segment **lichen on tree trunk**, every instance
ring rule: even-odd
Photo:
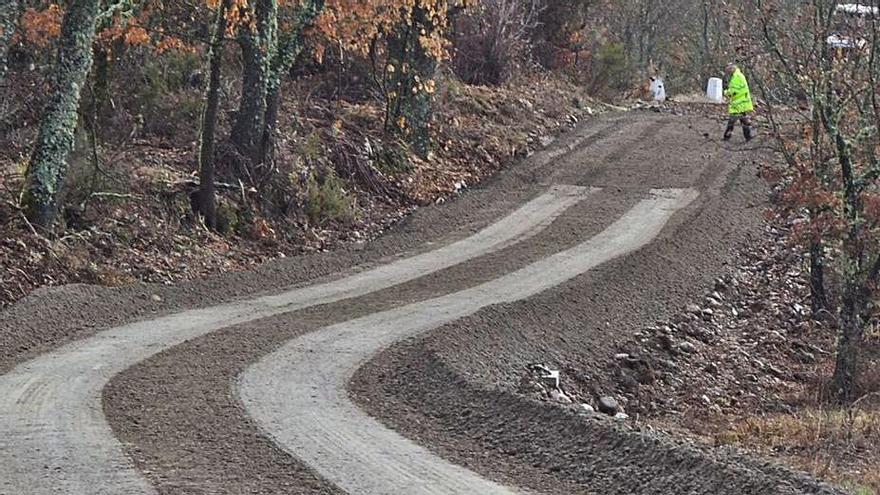
[[[54,219],[57,207],[56,202],[68,168],[67,159],[74,146],[74,136],[77,125],[82,89],[85,84],[93,61],[92,46],[99,9],[99,0],[73,0],[69,3],[62,25],[57,61],[53,76],[52,90],[42,117],[36,144],[27,169],[26,189],[23,197],[26,214],[34,223],[47,228]]]
[[[305,28],[312,24],[324,9],[324,0],[307,0],[302,5],[297,14],[293,27],[282,37],[270,68],[270,76],[268,80],[267,101],[262,140],[260,147],[260,160],[265,163],[273,158],[278,113],[280,109],[280,91],[281,83],[285,75],[289,73],[304,47],[303,34]]]
[[[0,0],[0,86],[4,83],[7,71],[8,55],[9,45],[16,28],[20,9],[18,0]]]
[[[411,20],[401,24],[388,40],[389,61],[395,68],[391,94],[388,99],[385,126],[387,130],[399,134],[409,142],[417,154],[424,158],[429,155],[431,148],[430,124],[432,119],[433,81],[437,65],[437,59],[425,49],[420,39],[423,32],[432,32],[435,28],[430,16],[424,7],[414,7]]]
[[[232,134],[232,141],[241,154],[251,161],[251,165],[258,165],[261,161],[261,148],[264,131],[272,60],[277,48],[277,0],[258,0],[255,11],[256,25],[253,29],[243,29],[239,37],[243,58],[242,91],[240,106]]]

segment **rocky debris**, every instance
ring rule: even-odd
[[[574,401],[562,391],[558,389],[554,389],[550,391],[550,398],[555,401],[566,404],[570,404]]]
[[[678,350],[679,350],[685,353],[691,354],[695,352],[696,352],[696,348],[694,344],[688,341],[686,341],[681,343],[677,346]]]
[[[564,391],[560,385],[560,371],[552,369],[545,365],[541,364],[533,364],[529,366],[530,375],[523,380],[520,385],[520,391],[532,396],[541,400],[549,400],[563,404],[572,404],[576,401]]]
[[[787,239],[787,231],[778,227],[766,227],[766,242],[750,245],[743,254],[743,263],[715,281],[702,299],[703,304],[690,303],[674,318],[643,329],[609,360],[609,381],[594,385],[618,392],[619,399],[630,401],[629,409],[650,421],[680,425],[685,417],[689,418],[687,425],[692,427],[694,418],[717,422],[719,416],[747,416],[763,411],[787,410],[799,391],[817,380],[816,364],[831,357],[821,346],[833,347],[834,329],[808,318],[808,275],[805,262]]]
[[[618,402],[614,397],[608,396],[603,396],[598,399],[598,410],[603,413],[609,415],[613,416],[620,412],[620,406]]]

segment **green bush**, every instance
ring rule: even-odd
[[[345,190],[343,181],[331,169],[329,169],[318,178],[314,173],[310,174],[307,182],[305,212],[312,224],[321,224],[331,221],[346,223],[352,223],[356,218],[356,206],[354,198]]]
[[[590,86],[593,92],[601,93],[609,91],[622,91],[628,89],[630,85],[630,70],[624,45],[616,42],[609,42],[600,47],[596,54],[594,61]]]

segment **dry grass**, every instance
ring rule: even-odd
[[[723,444],[732,444],[764,452],[812,474],[850,488],[857,494],[880,495],[880,409],[873,407],[858,407],[849,409],[804,409],[792,414],[779,414],[747,418],[732,424],[729,429],[716,435],[716,442]]]

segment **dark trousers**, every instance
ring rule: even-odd
[[[736,114],[734,115],[730,115],[728,120],[727,127],[724,134],[724,140],[729,140],[732,136],[735,126],[738,120],[742,124],[743,134],[746,141],[750,141],[753,137],[751,119],[748,114]]]

